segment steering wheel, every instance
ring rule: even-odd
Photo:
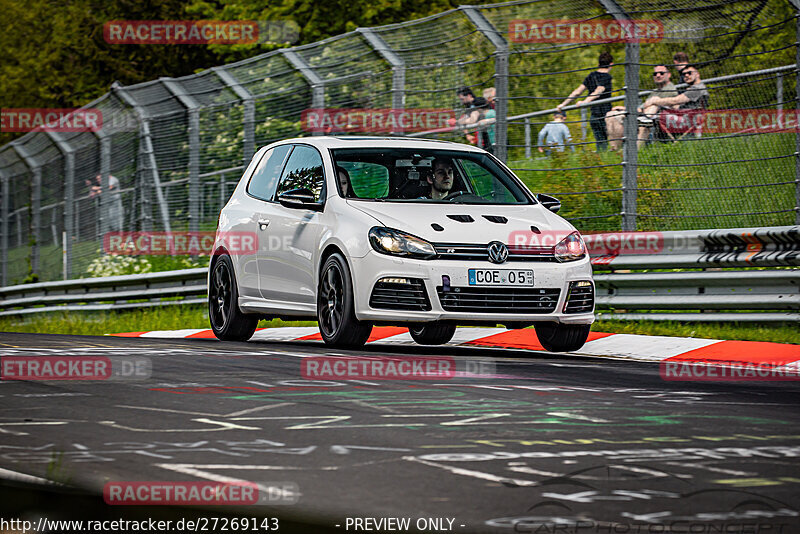
[[[447,201],[452,200],[466,194],[469,194],[469,192],[464,190],[459,190],[461,191],[456,191],[449,194],[445,197],[441,199]]]

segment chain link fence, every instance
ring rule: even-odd
[[[537,0],[462,7],[420,20],[374,28],[364,28],[320,42],[276,51],[179,79],[165,78],[132,86],[113,85],[110,92],[85,107],[102,111],[103,129],[93,133],[32,132],[0,148],[0,283],[12,286],[36,275],[41,281],[87,276],[90,264],[102,256],[102,236],[112,230],[214,230],[218,213],[256,148],[274,141],[307,134],[301,115],[308,109],[446,109],[464,113],[455,91],[466,86],[477,96],[493,87],[494,117],[478,124],[399,134],[467,142],[491,131],[492,149],[536,192],[552,194],[563,200],[562,214],[582,231],[659,230],[778,226],[800,223],[800,136],[796,128],[699,128],[683,133],[654,125],[640,130],[637,111],[654,87],[653,69],[666,67],[676,85],[682,82],[672,60],[675,52],[684,52],[706,86],[705,114],[797,111],[799,4],[794,0],[696,1],[624,0]],[[541,129],[553,119],[552,112],[597,67],[598,55],[606,50],[613,56],[611,91],[590,103],[564,106],[573,146],[563,152],[537,142]],[[622,25],[643,22],[657,26],[657,38],[608,41],[610,23]],[[602,106],[620,106],[609,134],[611,149],[600,152],[589,119],[605,114]],[[109,193],[92,193],[96,184]]]

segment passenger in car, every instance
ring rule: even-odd
[[[341,192],[344,198],[351,198],[356,196],[352,190],[351,181],[349,174],[345,169],[341,167],[337,167],[337,174]]]

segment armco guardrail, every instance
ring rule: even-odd
[[[598,315],[602,318],[696,321],[800,321],[800,269],[790,268],[800,265],[800,225],[769,228],[599,234],[585,236],[591,251],[602,250],[603,254],[593,254],[592,261],[595,272]],[[58,310],[113,310],[181,304],[205,303],[207,269],[197,268],[184,270],[22,285],[0,288],[0,316],[37,313]]]
[[[0,316],[36,313],[52,311],[64,311],[79,310],[83,311],[116,310],[178,304],[197,304],[206,302],[207,287],[207,268],[188,269],[131,275],[92,278],[19,285],[0,288]],[[182,298],[181,300],[164,300],[166,298]]]
[[[651,232],[614,234],[621,254],[596,255],[592,257],[598,309],[611,311],[598,313],[598,318],[627,320],[732,321],[800,321],[800,269],[785,268],[800,265],[800,226],[687,231],[681,232]],[[603,243],[601,234],[598,242],[590,235],[585,237],[595,250]],[[654,269],[680,269],[680,272],[640,272]],[[673,313],[673,310],[695,310],[702,313]],[[637,253],[625,253],[626,248],[633,248]]]
[[[591,235],[584,236],[592,249],[600,249],[603,244],[621,250],[619,254],[593,254],[592,262],[595,270],[640,269],[691,269],[708,268],[800,266],[800,226],[784,226],[778,227],[656,232],[638,232]],[[603,235],[614,236],[615,241],[603,240]]]

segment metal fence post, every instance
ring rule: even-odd
[[[794,0],[793,4],[797,10],[796,27],[796,74],[795,97],[795,109],[800,110],[800,1]],[[800,224],[800,131],[796,131],[796,147],[795,157],[796,161],[795,172],[795,224]]]
[[[221,67],[215,67],[211,69],[243,102],[244,109],[243,124],[244,139],[243,142],[243,170],[247,168],[252,157],[256,153],[255,144],[255,104],[253,95],[229,72],[225,69]]]
[[[0,192],[0,286],[4,286],[8,285],[8,271],[7,267],[8,263],[9,239],[10,182],[9,177],[4,174],[0,173],[0,182],[2,189]]]
[[[782,73],[776,76],[776,98],[777,108],[779,112],[783,110],[784,88],[784,82]]]
[[[169,211],[159,177],[158,167],[152,142],[152,135],[149,126],[149,117],[145,109],[129,94],[125,90],[123,86],[115,82],[112,86],[112,91],[127,105],[133,108],[140,122],[140,135],[141,139],[140,144],[141,154],[144,158],[147,165],[145,168],[150,171],[154,186],[165,231],[171,232],[171,228]]]
[[[532,154],[531,147],[531,124],[529,118],[524,118],[524,130],[525,158],[530,159]]]
[[[219,211],[221,212],[224,208],[227,201],[226,194],[226,177],[225,173],[220,173],[219,184],[220,200]]]
[[[13,141],[11,145],[28,167],[32,173],[31,204],[31,216],[30,220],[31,234],[33,240],[30,259],[31,263],[31,273],[37,273],[39,265],[39,248],[41,241],[41,188],[42,180],[41,165],[35,159],[31,157],[23,147]],[[20,223],[17,227],[21,227]]]
[[[636,231],[637,225],[638,161],[638,118],[639,69],[640,48],[638,42],[628,42],[626,46],[625,87],[625,103],[626,113],[624,121],[622,192],[622,231]]]
[[[139,214],[139,229],[145,231],[151,231],[153,228],[153,222],[152,205],[151,201],[153,192],[151,191],[152,184],[149,179],[151,170],[148,155],[145,150],[145,138],[143,128],[140,127],[138,144],[139,146],[136,164],[137,174],[136,178]]]
[[[638,163],[638,118],[639,70],[640,52],[639,43],[634,39],[626,43],[625,52],[625,104],[626,112],[624,120],[622,175],[622,231],[635,231],[637,227],[637,197],[638,179],[637,175]],[[630,17],[614,0],[600,0],[606,11],[622,24],[631,24]]]
[[[358,28],[356,31],[362,35],[371,47],[377,51],[392,67],[392,109],[404,109],[405,105],[405,63],[403,59],[393,51],[385,40],[369,28]]]
[[[189,159],[188,165],[189,181],[189,231],[198,231],[201,216],[200,209],[200,199],[199,156],[200,146],[199,103],[187,93],[178,81],[166,78],[159,79],[169,92],[175,96],[188,111],[188,125]]]
[[[580,107],[581,127],[581,131],[582,141],[586,143],[587,135],[588,107]]]
[[[500,160],[506,162],[508,155],[507,115],[508,107],[508,79],[509,71],[508,66],[509,46],[502,33],[493,26],[475,6],[460,6],[459,8],[476,27],[495,47],[495,81],[496,97],[495,112],[496,118],[495,129],[495,146],[494,153]]]
[[[74,237],[75,205],[74,193],[75,177],[75,151],[68,143],[64,141],[60,134],[55,132],[46,132],[51,139],[65,158],[64,177],[64,213],[63,211],[64,225],[63,241],[62,245],[64,253],[64,279],[67,279],[72,273],[72,242]]]
[[[309,84],[312,90],[312,100],[311,107],[315,109],[323,109],[325,106],[325,97],[324,82],[315,71],[304,59],[291,49],[281,49],[280,51],[293,67],[299,71]],[[323,132],[316,131],[311,135],[322,135]]]
[[[110,202],[111,153],[112,145],[110,136],[104,133],[100,138],[100,163],[101,185],[101,194],[97,195],[99,211],[99,228],[98,235],[104,233],[112,222],[106,220],[106,215],[108,215],[106,207]]]

